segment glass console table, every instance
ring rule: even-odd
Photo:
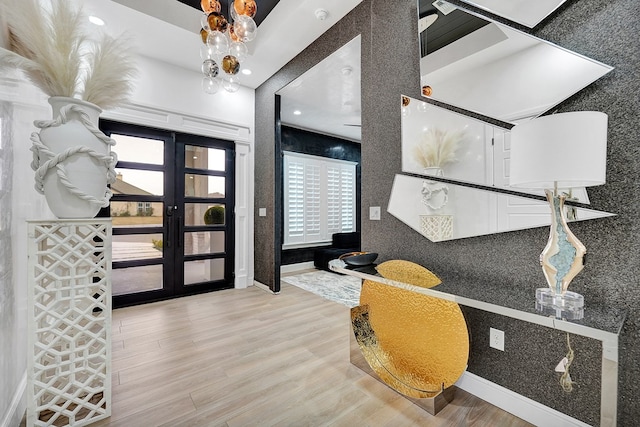
[[[602,307],[592,307],[587,304],[584,311],[584,318],[579,320],[566,320],[542,314],[535,309],[535,293],[531,294],[515,287],[476,285],[472,279],[454,274],[444,277],[439,275],[443,283],[433,288],[422,288],[405,283],[387,279],[380,276],[350,269],[340,260],[331,260],[328,267],[335,272],[377,282],[446,300],[455,302],[462,305],[577,335],[601,341],[602,345],[601,396],[600,426],[615,426],[617,409],[618,353],[618,340],[626,315],[624,311]],[[494,301],[501,301],[500,305]]]

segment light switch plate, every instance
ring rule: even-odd
[[[381,218],[381,214],[380,207],[376,206],[374,207],[370,207],[369,210],[369,219],[372,220],[380,220]]]
[[[259,216],[262,217],[266,217],[266,208],[259,208]]]

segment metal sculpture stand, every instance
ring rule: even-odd
[[[456,387],[451,385],[450,387],[442,389],[441,393],[431,398],[414,398],[402,395],[404,398],[412,402],[432,415],[435,415],[447,406],[454,399]],[[350,333],[350,362],[355,366],[383,384],[388,386],[376,373],[370,366],[366,360],[353,333]]]

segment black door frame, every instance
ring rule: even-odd
[[[234,288],[235,247],[234,243],[235,179],[235,143],[231,141],[165,130],[101,119],[99,128],[107,135],[116,134],[164,141],[164,165],[156,165],[119,161],[116,167],[121,167],[141,170],[160,171],[164,173],[164,194],[160,196],[138,195],[113,195],[111,201],[162,202],[163,210],[163,226],[152,226],[129,228],[113,228],[113,235],[124,235],[158,233],[163,235],[163,257],[157,258],[114,262],[111,268],[121,268],[154,265],[163,265],[163,288],[154,290],[113,296],[113,307],[117,308],[217,290]],[[192,231],[220,231],[225,231],[225,252],[213,254],[184,255],[183,238],[184,233]],[[185,145],[202,146],[225,150],[225,172],[208,171],[185,167],[184,149]],[[199,202],[219,203],[225,205],[225,225],[184,226],[184,203]],[[225,176],[225,194],[224,198],[185,197],[184,192],[185,185],[184,178],[187,173],[193,173],[217,176]],[[217,258],[225,258],[224,280],[184,285],[184,262]],[[103,208],[97,216],[110,217],[110,208]],[[177,211],[168,208],[178,207]],[[117,154],[117,144],[114,150]]]

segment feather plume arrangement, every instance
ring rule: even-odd
[[[112,108],[125,102],[133,89],[131,82],[136,73],[135,63],[125,40],[121,38],[115,39],[105,35],[96,41],[83,31],[83,24],[86,20],[81,8],[74,8],[71,0],[51,0],[51,8],[40,7],[38,0],[0,0],[1,10],[9,30],[9,49],[0,49],[0,69],[7,67],[16,68],[24,72],[27,78],[49,96],[76,97],[95,104],[104,109]]]
[[[413,153],[418,164],[424,168],[433,167],[443,167],[447,164],[456,161],[456,152],[459,146],[460,141],[464,138],[464,131],[453,131],[443,130],[436,128],[431,128],[424,132],[420,141],[414,148]]]

